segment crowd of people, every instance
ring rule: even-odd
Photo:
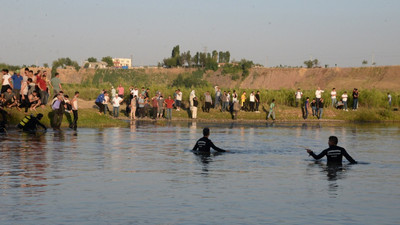
[[[107,112],[117,118],[119,114],[121,103],[125,102],[127,106],[125,111],[127,116],[132,120],[146,117],[155,119],[160,118],[172,119],[172,110],[180,111],[183,108],[190,110],[190,117],[196,119],[199,106],[199,100],[194,89],[189,96],[189,105],[184,108],[182,93],[180,89],[175,90],[174,94],[165,98],[161,92],[156,91],[154,96],[150,96],[150,90],[142,87],[140,91],[137,87],[130,86],[129,91],[129,99],[124,94],[124,89],[120,83],[116,90],[113,86],[110,91],[104,90],[100,93],[95,102],[99,109],[99,114],[106,114]],[[249,97],[245,91],[239,95],[236,90],[230,91],[231,90],[222,91],[219,86],[215,86],[213,96],[209,91],[205,92],[201,108],[203,112],[208,113],[213,108],[222,112],[230,112],[233,119],[237,119],[238,111],[244,111],[260,113],[259,109],[261,101],[260,91],[251,91]],[[303,118],[307,119],[310,111],[313,117],[322,118],[325,106],[325,100],[322,96],[325,91],[318,87],[312,100],[308,97],[304,97],[300,87],[295,93],[295,107],[301,106]],[[331,106],[337,109],[348,111],[348,105],[349,97],[346,91],[339,96],[334,87],[330,93],[331,97]],[[274,98],[268,105],[268,109],[264,109],[267,113],[267,120],[270,118],[275,121],[275,115],[276,103]],[[357,111],[358,105],[359,91],[355,87],[352,94],[352,109]],[[113,108],[112,113],[108,106],[110,103]],[[388,92],[389,104],[391,104],[391,97]]]
[[[22,74],[20,70],[15,70],[12,76],[7,69],[2,69],[2,83],[0,99],[0,112],[2,115],[2,124],[7,124],[7,119],[8,113],[3,109],[7,108],[11,109],[15,108],[19,111],[24,110],[25,114],[36,112],[38,108],[44,108],[49,104],[52,110],[51,126],[55,129],[60,129],[63,116],[65,113],[70,117],[69,113],[73,113],[74,119],[71,120],[70,127],[75,129],[77,128],[78,112],[78,102],[79,92],[75,92],[73,99],[69,101],[69,96],[64,94],[60,78],[57,72],[52,79],[48,79],[47,70],[39,70],[35,73],[28,68],[25,68]],[[38,125],[43,125],[37,122],[44,116],[40,112],[37,116],[28,115],[24,118],[27,121],[19,123],[19,127],[24,130],[31,130]],[[50,96],[54,96],[49,100]]]
[[[306,97],[304,103],[302,107],[303,118],[307,120],[309,113],[310,108],[313,116],[321,119],[323,115],[323,111],[325,106],[325,100],[321,97],[324,92],[319,86],[315,92],[315,99],[314,97],[310,103],[310,97]],[[341,109],[348,112],[348,103],[349,97],[346,90],[344,91],[338,101],[338,93],[336,92],[336,88],[332,88],[330,93],[331,99],[331,106],[337,109]],[[352,95],[353,101],[352,110],[356,111],[358,108],[358,104],[359,92],[357,88],[354,88]],[[303,98],[303,94],[299,87],[295,93],[296,103],[297,108],[299,104]],[[391,105],[391,98],[390,103]]]
[[[142,87],[139,91],[137,87],[130,86],[128,91],[129,97],[125,93],[124,87],[120,83],[117,89],[113,87],[109,90],[102,90],[94,102],[99,109],[99,114],[109,114],[116,118],[119,117],[122,104],[126,104],[125,114],[132,120],[145,117],[155,119],[165,118],[171,121],[173,111],[188,110],[191,118],[196,119],[199,108],[206,113],[210,113],[211,108],[223,112],[230,112],[233,119],[237,119],[239,111],[245,111],[259,113],[261,101],[260,91],[251,91],[249,95],[245,91],[238,93],[234,90],[223,90],[218,86],[214,86],[214,93],[205,92],[201,102],[194,89],[190,92],[188,105],[183,104],[183,92],[177,88],[172,95],[166,95],[157,90],[152,97],[149,88]],[[24,110],[25,114],[35,112],[39,108],[43,108],[50,103],[52,110],[51,126],[55,129],[60,129],[64,114],[68,116],[72,112],[74,119],[69,119],[71,128],[77,128],[78,112],[78,102],[79,92],[75,92],[74,97],[70,101],[68,95],[64,94],[58,72],[52,79],[48,79],[46,70],[34,72],[26,67],[22,74],[18,69],[11,75],[7,69],[2,69],[2,83],[0,99],[0,113],[3,117],[2,124],[7,124],[7,113],[4,108],[15,108],[20,111]],[[301,107],[303,118],[307,119],[310,112],[313,117],[322,118],[324,110],[327,106],[323,97],[324,90],[318,87],[313,97],[304,97],[300,88],[294,93],[295,107]],[[352,110],[358,110],[359,91],[355,87],[350,97],[345,90],[340,96],[334,87],[330,92],[331,102],[331,107],[348,111],[349,107],[348,102],[352,97]],[[267,102],[269,108],[263,109],[267,114],[267,119],[275,120],[276,103],[274,98],[271,102]],[[388,103],[391,107],[392,98],[388,92]]]

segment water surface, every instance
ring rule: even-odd
[[[400,130],[398,125],[366,125],[330,126],[326,124],[275,124],[267,123],[253,124],[179,123],[155,124],[147,122],[138,122],[129,128],[83,129],[55,132],[51,131],[33,136],[11,130],[8,135],[0,135],[0,224],[311,224],[400,224],[400,142],[399,138]],[[317,163],[305,153],[304,146],[319,152],[327,147],[327,140],[330,135],[339,136],[339,145],[345,148],[361,164],[347,165],[333,175],[329,174],[325,159]],[[232,151],[231,153],[217,154],[206,157],[196,156],[190,150],[206,125],[212,129],[210,138],[218,146]]]

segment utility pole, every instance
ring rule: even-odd
[[[371,60],[371,65],[375,65],[374,58],[374,53],[372,53]]]

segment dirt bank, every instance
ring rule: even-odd
[[[319,86],[324,89],[329,89],[333,87],[340,89],[351,89],[355,87],[363,89],[370,89],[374,88],[380,90],[400,90],[400,66],[386,66],[384,67],[370,67],[348,68],[314,68],[310,69],[302,68],[255,68],[251,69],[249,76],[244,79],[231,80],[231,75],[221,75],[221,71],[209,71],[204,74],[204,79],[213,85],[217,85],[227,88],[233,88],[238,87],[242,88],[279,89],[294,89],[299,87],[303,89],[314,89]],[[78,72],[72,68],[56,70],[60,73],[60,78],[63,83],[80,83],[84,80],[94,75],[95,69],[82,69]],[[174,68],[170,69],[162,68],[140,68],[135,70],[140,70],[145,73],[156,78],[161,74],[174,78],[181,73],[190,73],[196,69]],[[38,68],[32,68],[36,71]],[[47,68],[48,72],[51,69]]]

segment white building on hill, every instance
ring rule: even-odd
[[[132,66],[132,60],[129,58],[114,58],[112,59],[115,67],[124,68],[131,68]]]

